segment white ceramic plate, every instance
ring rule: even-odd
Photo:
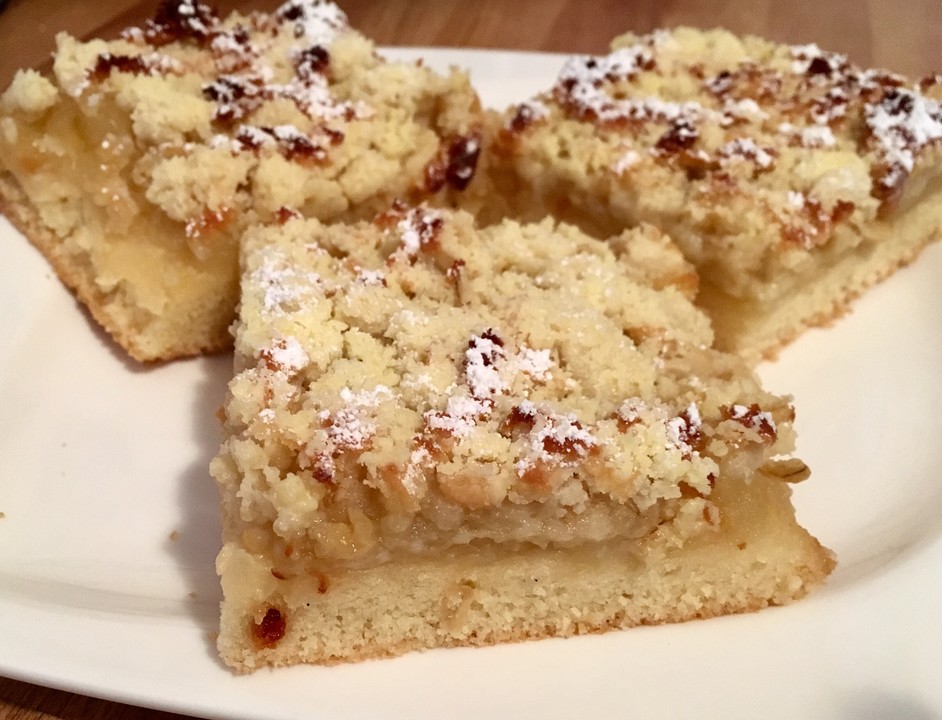
[[[840,564],[826,588],[798,604],[750,615],[559,641],[414,654],[398,659],[329,668],[303,667],[236,678],[217,661],[212,643],[219,595],[213,565],[218,542],[215,489],[205,469],[219,442],[213,412],[222,402],[230,361],[227,357],[188,361],[146,371],[125,360],[66,293],[38,254],[4,220],[0,224],[0,512],[0,674],[115,700],[211,717],[348,719],[383,718],[681,718],[931,718],[942,714],[942,513],[942,381],[942,247],[932,247],[913,265],[870,292],[830,330],[809,332],[761,372],[772,389],[796,395],[801,454],[814,468],[813,480],[795,490],[800,520],[840,555]],[[396,59],[422,55],[438,69],[453,63],[470,68],[486,102],[499,107],[551,84],[560,63],[558,56],[495,52],[396,50]]]

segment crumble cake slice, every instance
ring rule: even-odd
[[[225,662],[239,671],[286,664],[352,661],[432,647],[483,644],[580,633],[750,611],[800,598],[833,568],[832,555],[796,524],[786,481],[804,479],[808,470],[798,459],[781,459],[793,449],[793,410],[787,399],[766,393],[741,359],[711,349],[710,321],[689,301],[695,276],[676,248],[652,227],[640,227],[603,244],[568,225],[504,223],[479,230],[468,213],[398,206],[370,223],[328,226],[309,218],[251,229],[242,244],[242,301],[236,329],[236,369],[224,411],[225,441],[210,469],[220,488],[224,538],[217,564],[224,592],[218,647]]]
[[[812,45],[789,47],[752,37],[739,38],[725,31],[682,28],[643,36],[625,35],[615,40],[609,56],[569,58],[551,90],[509,109],[495,131],[498,144],[493,175],[500,197],[518,197],[517,216],[527,218],[552,213],[602,236],[643,221],[655,224],[674,239],[701,275],[700,305],[713,317],[719,348],[768,359],[806,327],[825,323],[843,312],[854,296],[911,260],[940,233],[942,206],[937,200],[942,174],[942,108],[932,97],[938,95],[939,77],[926,79],[916,88],[900,75],[855,67],[847,58]]]
[[[238,236],[251,223],[294,211],[329,221],[374,217],[395,199],[439,197],[444,204],[471,181],[479,151],[479,102],[464,73],[439,76],[418,64],[384,63],[368,40],[352,29],[336,5],[318,0],[290,0],[271,14],[232,15],[223,19],[197,0],[165,0],[150,23],[125,31],[119,40],[82,42],[62,34],[58,38],[52,77],[21,71],[0,99],[0,194],[7,214],[52,263],[59,275],[111,335],[139,361],[168,359],[231,347],[229,330],[238,298]]]

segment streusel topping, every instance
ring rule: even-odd
[[[935,85],[929,80],[915,87],[899,74],[855,67],[845,56],[810,45],[787,46],[717,30],[705,32],[680,27],[643,36],[627,35],[616,40],[609,56],[575,56],[565,64],[552,90],[509,111],[502,137],[509,151],[525,156],[534,149],[572,160],[556,162],[560,182],[585,183],[577,176],[584,173],[618,197],[614,203],[622,224],[654,219],[673,234],[696,265],[723,269],[713,278],[728,295],[769,294],[761,286],[807,267],[811,253],[838,255],[856,242],[854,228],[898,212],[908,176],[920,171],[920,161],[942,140],[942,106],[927,94]],[[611,184],[593,174],[606,169],[615,181]]]
[[[213,469],[218,480],[241,484],[234,515],[245,530],[271,523],[281,550],[326,562],[379,563],[389,552],[421,552],[474,542],[571,543],[644,534],[678,512],[677,503],[701,503],[704,529],[717,520],[708,499],[717,476],[753,472],[774,454],[791,450],[790,407],[786,400],[765,393],[738,360],[709,349],[711,334],[706,318],[689,303],[684,276],[676,271],[678,252],[649,227],[628,232],[608,246],[551,220],[537,225],[504,224],[479,230],[467,214],[398,205],[369,224],[325,226],[313,220],[296,220],[250,231],[244,246],[242,302],[236,350],[241,370],[231,384],[226,423],[230,437]]]
[[[606,125],[632,126],[639,138],[651,131],[661,133],[654,147],[675,154],[687,149],[702,150],[704,163],[716,158],[709,139],[718,135],[712,125],[732,129],[717,154],[722,158],[724,149],[745,143],[755,149],[755,137],[767,137],[770,146],[832,147],[838,144],[835,134],[857,135],[854,123],[863,118],[867,132],[847,139],[862,152],[872,151],[874,166],[874,196],[884,200],[904,181],[921,149],[942,138],[942,109],[937,102],[921,95],[918,87],[908,88],[906,78],[887,72],[859,69],[841,54],[824,51],[815,45],[780,47],[748,37],[740,48],[733,48],[726,37],[707,38],[716,43],[716,68],[706,56],[694,54],[690,34],[682,29],[673,34],[662,31],[638,38],[629,35],[617,41],[612,53],[604,57],[578,56],[570,59],[560,73],[551,95],[568,115]],[[765,170],[774,163],[769,153],[746,152],[742,155]],[[535,120],[532,103],[517,110]],[[679,85],[666,85],[668,77],[684,75]]]
[[[44,119],[34,115],[39,95],[55,97],[63,104],[73,101],[81,116],[112,131],[93,141],[116,143],[126,131],[140,154],[128,168],[103,162],[110,174],[127,171],[121,182],[138,191],[170,217],[194,229],[208,213],[225,218],[212,228],[241,227],[248,221],[271,216],[284,207],[321,217],[370,217],[395,196],[420,198],[443,189],[463,189],[473,177],[479,151],[478,102],[464,74],[441,77],[419,66],[383,63],[370,42],[350,27],[342,10],[327,0],[290,0],[273,12],[221,17],[199,0],[174,0],[162,2],[153,20],[124,32],[119,40],[79,42],[66,35],[59,35],[52,82],[30,73],[20,74],[0,103],[0,111],[27,125]],[[110,116],[127,114],[130,127]]]

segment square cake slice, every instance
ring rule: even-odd
[[[689,301],[693,275],[677,250],[656,230],[642,226],[603,244],[568,225],[504,223],[479,230],[467,213],[397,206],[370,223],[325,225],[311,218],[251,229],[243,244],[242,297],[236,333],[236,369],[224,410],[225,441],[211,468],[221,494],[224,538],[217,564],[224,592],[218,646],[224,661],[239,671],[289,664],[352,661],[432,647],[488,644],[744,612],[795,600],[823,581],[834,565],[830,553],[796,523],[787,482],[805,478],[808,468],[793,458],[793,409],[787,399],[766,393],[741,359],[713,350],[708,319]]]
[[[791,47],[729,33],[681,28],[642,36],[626,35],[615,40],[610,55],[573,57],[565,63],[554,86],[536,98],[511,108],[501,122],[495,177],[501,197],[517,196],[516,214],[524,218],[552,213],[603,236],[639,222],[651,222],[673,238],[701,275],[700,305],[713,317],[718,347],[755,359],[769,357],[807,327],[822,324],[842,313],[855,296],[915,257],[942,229],[942,107],[931,97],[937,90],[938,76],[916,86],[898,74],[857,68],[845,57],[811,45]]]
[[[479,102],[465,75],[456,71],[444,78],[419,65],[383,62],[367,39],[350,28],[343,13],[332,2],[290,0],[271,14],[232,15],[224,19],[198,0],[166,0],[145,27],[126,30],[119,40],[82,42],[60,35],[51,78],[32,71],[20,72],[0,99],[0,196],[3,211],[31,239],[92,314],[133,357],[143,361],[168,359],[231,347],[230,327],[238,299],[238,238],[248,224],[295,212],[328,221],[372,218],[397,198],[438,198],[445,204],[472,180],[479,149]]]

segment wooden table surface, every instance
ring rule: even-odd
[[[942,2],[938,0],[795,0],[780,2],[773,0],[553,0],[459,0],[339,0],[354,25],[379,44],[479,47],[591,53],[604,51],[612,35],[624,30],[647,31],[659,27],[687,24],[703,27],[723,26],[740,33],[754,33],[790,43],[815,42],[825,48],[844,52],[859,64],[884,67],[916,77],[942,69]],[[65,0],[12,0],[0,15],[0,87],[6,86],[16,68],[47,65],[55,34],[63,29],[81,38],[113,36],[126,26],[138,24],[151,15],[158,0],[98,0],[94,3]],[[0,678],[0,718],[22,720],[97,720],[119,718],[138,720],[167,720],[182,716],[132,707]],[[274,9],[278,0],[221,0],[213,4],[222,11],[233,9]]]

